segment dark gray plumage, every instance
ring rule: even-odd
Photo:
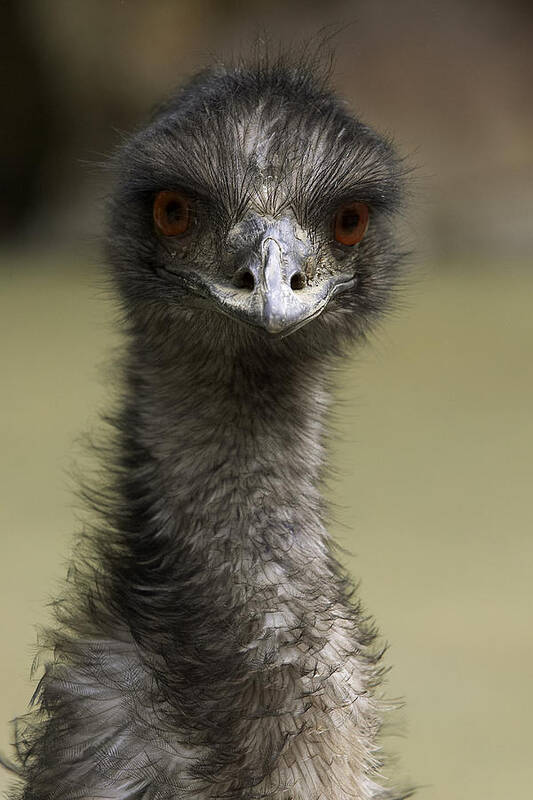
[[[349,342],[359,338],[388,306],[401,261],[390,234],[391,218],[400,202],[401,168],[389,144],[346,111],[305,61],[213,69],[197,77],[158,112],[148,126],[126,142],[115,161],[117,180],[110,211],[107,255],[122,304],[126,334],[122,404],[114,421],[116,440],[104,455],[109,469],[105,490],[92,494],[102,522],[86,536],[69,583],[68,600],[58,605],[59,626],[49,637],[55,653],[39,686],[36,711],[19,726],[18,751],[25,787],[13,796],[31,800],[87,798],[274,798],[278,800],[333,800],[400,797],[377,784],[382,757],[376,740],[383,710],[375,690],[381,675],[374,630],[351,596],[353,591],[331,552],[319,488],[323,469],[323,425],[328,406],[328,372]],[[367,233],[360,239],[367,207],[371,216]]]

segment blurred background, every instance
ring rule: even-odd
[[[387,740],[386,747],[399,755],[395,775],[420,785],[419,798],[485,800],[530,796],[532,782],[533,650],[532,634],[533,266],[533,8],[528,0],[405,0],[310,0],[306,3],[252,0],[4,0],[0,5],[1,120],[0,243],[0,528],[1,658],[0,663],[0,746],[6,753],[13,735],[8,721],[24,711],[35,685],[30,679],[36,628],[49,620],[46,604],[57,594],[79,521],[70,470],[82,451],[77,438],[95,427],[109,397],[103,366],[116,339],[112,302],[102,290],[99,238],[108,177],[99,166],[127,132],[184,78],[213,59],[246,51],[259,34],[290,47],[325,28],[337,53],[332,82],[364,119],[393,137],[413,170],[402,235],[414,252],[413,276],[397,314],[386,322],[367,351],[355,354],[339,377],[339,407],[332,447],[335,475],[328,488],[335,515],[334,534],[347,551],[345,562],[362,583],[360,593],[389,643],[388,694],[407,699],[399,736]],[[0,790],[10,782],[0,771]]]

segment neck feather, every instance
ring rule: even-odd
[[[136,399],[140,415],[140,442],[152,455],[173,516],[178,522],[191,515],[204,526],[206,537],[222,524],[231,526],[230,536],[248,535],[259,527],[264,535],[285,523],[318,521],[320,508],[318,488],[323,461],[323,419],[327,403],[323,374],[316,366],[310,375],[303,364],[289,364],[278,358],[259,363],[252,361],[249,353],[239,353],[220,364],[207,359],[200,363],[186,352],[168,368],[146,371],[141,363],[137,369],[144,377]]]
[[[323,525],[319,491],[324,415],[327,407],[326,368],[319,359],[289,359],[287,348],[270,348],[268,352],[234,347],[223,352],[185,340],[178,352],[166,352],[144,336],[131,340],[128,403],[119,422],[121,444],[113,538],[104,527],[98,563],[106,566],[109,592],[104,606],[90,588],[88,617],[93,625],[97,608],[99,631],[129,647],[133,636],[136,669],[146,678],[149,692],[138,705],[143,709],[157,706],[157,732],[177,737],[178,749],[187,741],[187,766],[196,781],[205,779],[211,796],[238,798],[252,796],[304,799],[310,796],[308,782],[317,787],[311,795],[339,799],[383,795],[368,777],[377,765],[373,738],[380,726],[372,690],[379,676],[373,629],[349,599],[350,586],[332,555]],[[309,776],[309,763],[317,773]]]
[[[328,403],[325,364],[314,358],[288,359],[286,350],[270,348],[267,353],[246,347],[214,351],[195,342],[167,352],[148,346],[145,338],[132,342],[129,374],[130,400],[122,429],[128,432],[122,446],[126,467],[119,498],[128,511],[119,531],[126,557],[119,561],[117,581],[123,603],[124,587],[131,587],[128,620],[131,628],[141,624],[143,638],[157,625],[172,624],[169,597],[192,600],[187,581],[195,582],[194,604],[205,603],[205,613],[212,617],[213,585],[219,586],[219,605],[234,610],[241,605],[249,615],[248,601],[259,591],[288,575],[308,575],[309,581],[334,571],[322,519],[323,507],[319,487],[323,464],[323,425]]]

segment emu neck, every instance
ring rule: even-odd
[[[215,624],[213,614],[229,614],[227,621],[237,632],[240,645],[248,636],[244,629],[256,611],[265,607],[265,592],[276,606],[276,587],[297,581],[301,590],[312,596],[325,573],[334,575],[322,520],[322,504],[319,489],[323,455],[322,428],[326,402],[324,369],[316,359],[287,359],[286,350],[230,349],[216,352],[186,338],[180,348],[152,350],[145,337],[133,342],[129,372],[130,398],[124,421],[123,459],[127,467],[120,493],[123,506],[120,539],[127,556],[115,564],[116,605],[138,639],[156,648],[180,627],[180,638],[198,642],[198,629]]]
[[[179,731],[179,746],[199,747],[194,780],[203,775],[217,798],[270,797],[330,797],[339,800],[349,795],[327,781],[347,764],[343,749],[355,728],[352,712],[363,730],[375,729],[374,711],[366,696],[365,676],[373,676],[370,657],[363,650],[373,638],[347,604],[347,585],[330,551],[322,523],[319,485],[322,462],[322,428],[326,402],[324,365],[310,358],[289,359],[289,348],[213,350],[185,342],[178,352],[152,351],[142,338],[130,352],[130,408],[121,430],[134,437],[125,448],[126,525],[122,531],[119,558],[114,557],[114,607],[143,652],[143,664],[150,664],[159,692],[156,705],[163,730]],[[304,793],[296,789],[300,780],[294,776],[302,756],[318,770],[310,782],[328,789]],[[367,776],[366,744],[354,739],[347,747],[361,756],[361,775]],[[343,734],[338,742],[328,713],[339,711]],[[355,771],[346,777],[346,786],[356,785]],[[351,795],[366,798],[366,791]],[[336,758],[338,769],[329,769]]]
[[[115,608],[144,647],[162,653],[173,674],[180,671],[185,644],[177,654],[173,642],[186,642],[194,649],[194,661],[202,664],[200,682],[213,680],[208,669],[214,658],[219,669],[233,675],[235,653],[259,636],[265,609],[275,612],[281,601],[280,587],[293,585],[301,596],[316,598],[309,604],[316,614],[317,585],[329,574],[326,593],[335,592],[334,572],[321,516],[319,485],[322,463],[322,425],[326,404],[324,367],[305,359],[290,361],[280,352],[237,351],[215,354],[187,342],[177,352],[151,351],[143,340],[131,347],[130,378],[130,404],[123,429],[134,434],[124,441],[125,476],[121,494],[125,509],[120,538],[127,557],[114,562]],[[225,643],[217,642],[216,655],[211,652],[214,630],[226,630]]]
[[[192,537],[197,548],[204,538],[207,548],[213,535],[228,535],[235,543],[257,535],[266,539],[299,522],[300,534],[312,536],[320,525],[320,500],[318,488],[323,459],[322,437],[323,417],[327,402],[323,367],[304,360],[290,360],[278,353],[263,354],[246,350],[223,353],[198,352],[194,347],[184,347],[169,360],[158,358],[154,369],[150,353],[145,352],[137,361],[135,372],[141,376],[137,391],[141,443],[153,457],[161,487],[181,537]]]

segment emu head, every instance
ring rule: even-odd
[[[156,114],[151,123],[126,143],[116,160],[118,176],[108,238],[110,259],[127,309],[134,319],[161,319],[169,341],[188,332],[197,339],[254,341],[271,347],[281,339],[302,344],[333,342],[364,332],[372,318],[385,307],[400,261],[390,235],[391,213],[398,208],[401,182],[399,163],[389,143],[349,113],[306,66],[275,65],[209,71],[198,76]]]

